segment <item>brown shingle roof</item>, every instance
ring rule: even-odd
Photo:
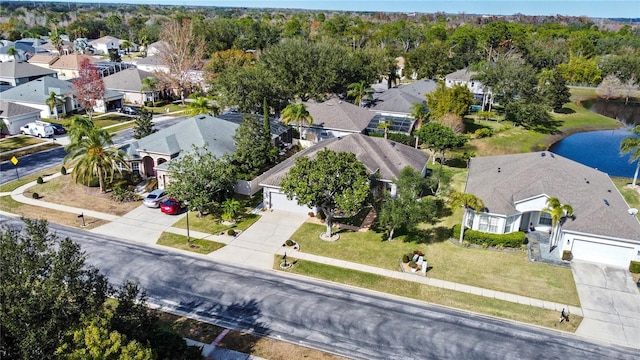
[[[69,55],[64,55],[60,56],[58,60],[53,63],[50,67],[54,69],[65,69],[78,70],[83,59],[88,59],[91,63],[99,61],[99,60],[95,58],[88,55],[80,54],[71,54]]]
[[[541,195],[559,198],[562,203],[572,205],[576,219],[567,221],[562,228],[566,230],[640,241],[640,223],[635,217],[628,214],[629,207],[607,174],[550,152],[535,152],[537,153],[517,154],[473,158],[470,163],[465,191],[481,198],[490,213],[509,215],[516,214],[515,203],[523,200]]]
[[[36,64],[36,63],[43,64],[51,65],[52,64],[60,57],[56,55],[38,54],[33,56],[28,60],[29,63]]]
[[[326,148],[336,152],[347,152],[355,154],[357,159],[362,162],[370,174],[379,171],[380,180],[393,181],[404,167],[409,166],[421,172],[428,160],[429,155],[424,152],[405,145],[382,138],[368,136],[361,134],[352,134],[342,137],[334,138],[323,141],[294,155],[276,166],[266,173],[261,185],[279,187],[282,179],[295,163],[295,159],[300,156],[306,156],[313,159],[318,152]]]

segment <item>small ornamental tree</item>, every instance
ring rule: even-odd
[[[77,96],[81,106],[87,113],[91,121],[92,118],[93,108],[99,100],[103,100],[106,91],[103,79],[101,78],[97,68],[91,64],[90,60],[86,58],[81,61],[78,77],[72,80],[72,83],[76,91]]]
[[[264,123],[257,118],[251,115],[245,115],[233,138],[237,145],[233,155],[233,163],[236,167],[239,178],[247,180],[253,178],[269,168],[273,164],[278,152],[277,148],[272,144],[270,133],[266,133]]]
[[[282,191],[287,195],[288,199],[296,198],[298,204],[320,209],[325,216],[327,226],[325,236],[330,238],[332,234],[332,222],[336,209],[342,210],[346,213],[352,213],[360,209],[364,204],[370,191],[369,180],[369,175],[364,165],[351,153],[341,152],[339,153],[326,149],[317,153],[316,159],[311,159],[303,156],[296,159],[295,164],[281,182]]]
[[[155,130],[153,127],[152,117],[152,113],[147,110],[143,106],[139,111],[135,121],[134,136],[135,139],[140,139],[149,135],[155,132]]]

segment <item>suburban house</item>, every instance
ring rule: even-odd
[[[375,114],[365,109],[335,97],[321,103],[313,101],[309,101],[305,103],[308,112],[313,118],[313,123],[310,125],[306,123],[302,123],[302,132],[301,137],[307,140],[307,145],[327,139],[334,138],[357,133],[363,133],[375,115]]]
[[[144,71],[151,72],[163,72],[167,73],[169,70],[167,66],[163,64],[159,56],[147,56],[147,57],[139,59],[134,60],[133,62],[137,68]]]
[[[169,46],[167,42],[162,40],[155,42],[148,45],[145,50],[148,57],[156,55],[166,50]]]
[[[110,49],[120,50],[120,43],[123,41],[111,36],[103,36],[101,38],[89,41],[88,44],[92,46],[95,50],[95,53],[104,55],[108,54]]]
[[[0,91],[10,87],[14,87],[42,77],[48,76],[56,78],[57,74],[55,71],[47,69],[24,62],[9,61],[0,63]]]
[[[347,152],[355,154],[357,159],[362,162],[370,174],[378,174],[382,186],[379,190],[388,189],[394,197],[396,193],[396,186],[394,182],[402,169],[409,166],[426,176],[426,166],[429,155],[420,150],[382,138],[372,137],[362,134],[351,134],[346,136],[332,138],[316,144],[292,156],[260,176],[260,184],[263,188],[263,203],[265,208],[303,213],[307,213],[313,210],[303,205],[299,205],[295,199],[289,200],[281,190],[281,181],[288,172],[295,164],[296,158],[303,156],[314,158],[318,152],[324,149],[329,149],[335,152]]]
[[[159,89],[145,89],[143,80],[146,78],[152,78],[157,80],[157,77],[152,73],[132,67],[121,71],[103,78],[104,83],[106,88],[115,91],[121,92],[124,97],[124,101],[128,103],[139,104],[144,104],[145,101],[157,101],[159,98]]]
[[[24,50],[20,49],[15,49],[15,48],[13,44],[8,45],[0,46],[0,62],[13,61],[23,61],[27,60],[27,54]],[[14,55],[9,53],[11,48],[13,48],[18,52]]]
[[[422,79],[408,84],[402,84],[396,87],[391,88],[378,91],[373,95],[373,99],[368,104],[368,108],[377,114],[367,128],[370,131],[378,131],[377,126],[379,122],[392,120],[393,122],[390,131],[401,133],[410,134],[413,129],[415,120],[411,115],[413,111],[414,104],[421,103],[426,104],[426,94],[435,91],[437,84],[435,81]]]
[[[9,89],[1,93],[2,100],[10,101],[22,105],[39,109],[41,114],[41,118],[50,118],[55,117],[56,112],[62,114],[81,110],[79,103],[76,96],[76,90],[71,82],[48,76],[45,76],[21,85]],[[107,89],[105,92],[105,98],[98,101],[93,111],[100,112],[105,112],[109,109],[122,107],[123,97],[121,93]],[[51,110],[47,101],[51,92],[64,97],[64,102],[57,104],[57,109]]]
[[[89,55],[81,54],[71,54],[69,55],[64,55],[60,56],[54,63],[49,66],[50,69],[55,70],[58,74],[58,78],[64,80],[69,80],[78,77],[78,73],[81,63],[84,59],[88,59],[92,63],[98,62],[100,60]]]
[[[232,114],[228,117],[215,117],[208,115],[199,115],[180,122],[170,127],[163,129],[148,136],[125,145],[121,148],[127,155],[131,171],[140,174],[143,178],[156,177],[158,181],[158,188],[164,188],[170,181],[170,174],[168,170],[169,162],[173,159],[178,158],[183,154],[192,151],[194,146],[199,148],[207,144],[206,150],[217,157],[233,153],[237,147],[233,138],[242,120],[240,114]],[[290,138],[290,129],[273,123],[271,129],[274,143],[278,144]],[[242,192],[248,195],[254,194],[248,189]],[[256,117],[256,121],[261,121],[261,118]]]
[[[490,106],[493,102],[493,95],[490,88],[486,86],[481,82],[473,78],[479,73],[471,70],[465,69],[458,70],[445,76],[445,85],[450,88],[456,85],[465,85],[473,95],[476,102],[482,104],[483,108]]]
[[[51,65],[56,62],[59,58],[59,56],[58,55],[50,54],[37,54],[39,55],[35,55],[28,60],[28,63],[37,66],[47,69],[51,69]]]
[[[640,260],[640,223],[634,215],[636,211],[630,208],[607,174],[550,152],[535,152],[531,153],[473,158],[470,163],[465,192],[473,194],[484,200],[485,208],[480,211],[467,210],[466,225],[470,229],[499,234],[520,231],[529,231],[531,226],[537,231],[548,233],[552,230],[552,220],[550,215],[542,210],[547,207],[547,199],[554,197],[573,208],[573,216],[561,219],[557,237],[551,239],[550,246],[558,249],[558,257],[565,250],[571,251],[573,258],[619,266],[628,267],[631,260]]]
[[[20,128],[28,123],[41,120],[40,114],[40,110],[35,108],[18,104],[3,100],[0,100],[0,120],[6,125],[0,129],[2,134],[8,134],[12,135],[20,133]]]

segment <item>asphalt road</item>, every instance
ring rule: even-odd
[[[281,275],[275,272],[251,270],[212,262],[201,257],[191,256],[147,247],[56,225],[50,226],[61,237],[70,237],[80,244],[88,256],[88,263],[98,267],[115,284],[121,284],[127,279],[137,280],[146,289],[151,303],[162,305],[193,317],[223,326],[249,331],[358,359],[599,359],[637,359],[638,353],[634,350],[591,343],[572,335],[434,306],[425,303],[413,302],[322,282]],[[0,216],[0,223],[8,224],[7,217]]]
[[[18,174],[16,174],[15,166],[8,161],[0,162],[0,185],[16,179],[18,175],[21,177],[55,166],[61,166],[66,153],[62,147],[57,148],[20,157],[18,165]],[[121,145],[133,140],[134,129],[130,128],[121,131],[113,135],[114,144]],[[154,129],[160,130],[173,125],[187,117],[170,117],[154,123]]]

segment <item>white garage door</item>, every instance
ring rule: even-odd
[[[628,267],[633,254],[633,248],[603,244],[582,240],[574,240],[572,251],[573,258],[593,262],[602,263],[615,266]]]
[[[294,212],[299,213],[306,214],[312,210],[305,206],[298,205],[295,199],[289,200],[285,194],[277,192],[270,192],[270,197],[271,208],[275,210],[281,210]]]

